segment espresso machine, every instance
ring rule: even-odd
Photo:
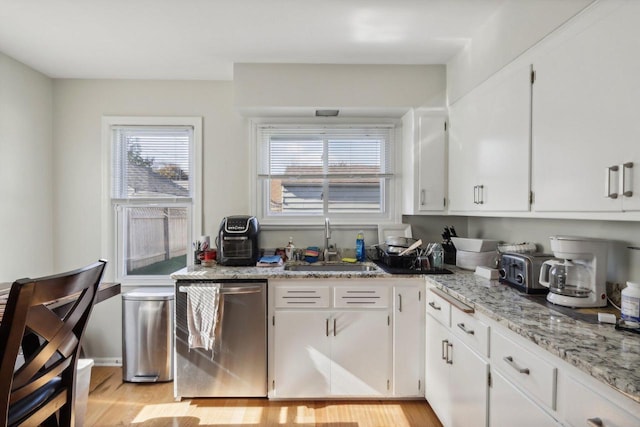
[[[552,252],[557,259],[545,261],[541,266],[539,278],[540,284],[550,289],[546,300],[555,304],[570,307],[602,307],[607,305],[606,284],[608,246],[609,241],[582,237],[562,236],[551,236],[550,243]]]

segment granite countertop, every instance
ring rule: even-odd
[[[471,272],[458,271],[452,275],[431,276],[426,279],[440,289],[485,315],[579,369],[640,403],[640,335],[632,332],[616,330],[612,324],[593,324],[571,318],[536,302],[530,297],[498,282],[477,276]]]
[[[640,403],[640,335],[632,332],[615,330],[612,324],[592,324],[574,319],[538,303],[524,294],[500,283],[496,280],[490,280],[477,276],[473,272],[452,268],[456,274],[440,275],[402,275],[403,278],[422,277],[442,290],[542,348],[634,400]],[[285,270],[283,266],[271,267],[227,267],[216,265],[212,267],[191,266],[173,273],[170,278],[177,280],[263,279],[350,278],[385,278],[398,277],[379,269],[361,272],[293,271]],[[375,266],[373,262],[364,264]]]
[[[215,265],[211,267],[204,267],[199,265],[189,266],[171,274],[171,279],[176,280],[212,280],[235,279],[276,279],[283,278],[294,279],[317,278],[387,278],[394,277],[379,268],[372,262],[359,263],[369,266],[375,269],[371,271],[346,272],[324,271],[295,271],[285,270],[284,266],[264,267],[236,267]],[[302,265],[309,263],[299,262],[294,263]],[[416,275],[416,277],[422,277],[422,275]]]

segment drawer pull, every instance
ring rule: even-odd
[[[523,374],[529,375],[531,371],[527,368],[522,368],[518,367],[511,356],[508,356],[503,358],[504,361],[520,373]]]
[[[429,303],[429,307],[430,305],[433,309],[437,310],[441,310],[441,307],[440,306],[436,306],[434,301],[430,302]]]
[[[463,331],[467,334],[474,335],[474,331],[473,330],[469,330],[465,327],[464,323],[458,323],[457,326]]]
[[[329,320],[327,317],[326,322],[326,335],[328,338],[329,334]]]
[[[448,342],[447,340],[443,340],[441,344],[441,356],[442,360],[447,360],[448,358],[449,357],[445,355],[445,345],[448,349]]]
[[[604,424],[600,418],[596,417],[588,419],[587,420],[587,426],[590,427],[604,427]]]
[[[336,318],[334,318],[333,321],[333,335],[336,336]]]
[[[453,359],[452,355],[453,351],[453,344],[451,343],[447,343],[447,358],[446,363],[449,364],[453,364]],[[451,353],[450,354],[449,349],[451,349]],[[449,357],[450,356],[452,357]]]

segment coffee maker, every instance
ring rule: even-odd
[[[582,237],[562,236],[551,236],[550,241],[551,249],[555,257],[560,258],[546,261],[541,265],[539,280],[540,284],[548,288],[547,300],[555,304],[570,307],[602,307],[607,305],[606,284],[608,245],[609,241]]]

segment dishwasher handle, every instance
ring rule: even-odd
[[[250,286],[229,286],[229,287],[222,285],[220,288],[219,293],[222,295],[248,294],[257,293],[262,292],[262,286],[258,286],[254,285]],[[179,286],[179,292],[186,293],[189,286]]]

